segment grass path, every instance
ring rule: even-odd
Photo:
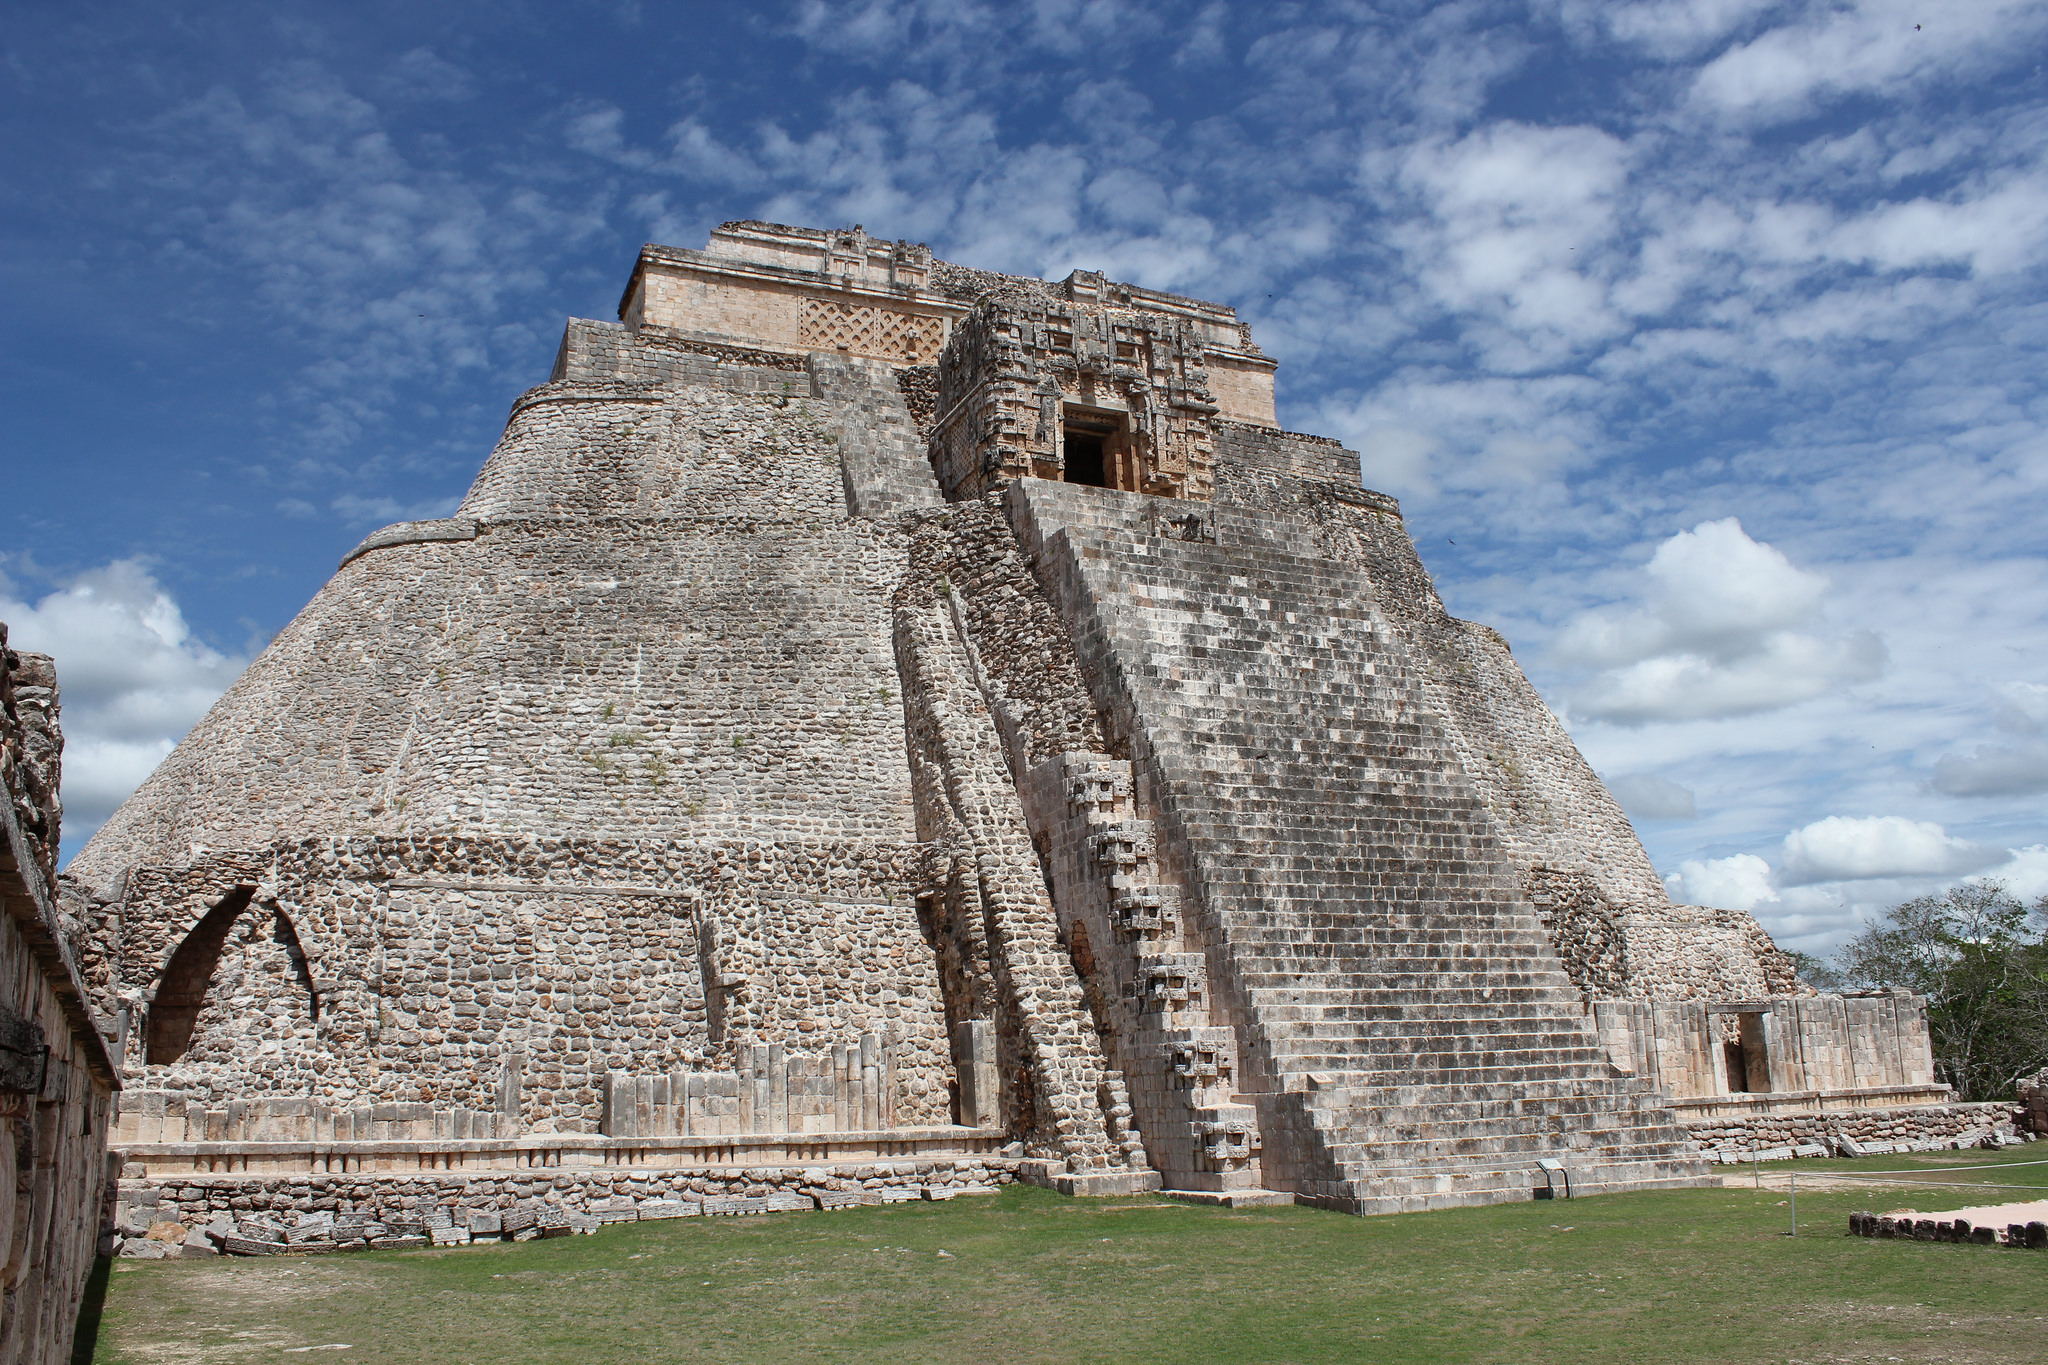
[[[312,1360],[466,1365],[696,1361],[1180,1362],[1184,1361],[1723,1362],[2000,1361],[2038,1358],[2048,1337],[2048,1253],[1846,1238],[1842,1230],[1852,1208],[1961,1207],[1984,1200],[1970,1190],[1799,1191],[1800,1236],[1788,1238],[1785,1193],[1736,1186],[1362,1219],[1301,1208],[1228,1211],[1145,1200],[1069,1200],[1030,1188],[946,1204],[614,1226],[591,1238],[340,1257],[115,1263],[90,1360],[108,1365]],[[1949,1154],[1861,1162],[1866,1168],[1998,1161],[1997,1156]],[[2048,1166],[1977,1176],[2048,1187]],[[1858,1163],[1808,1162],[1800,1171],[1853,1170]],[[2014,1162],[2042,1154],[2038,1144],[2007,1155]]]

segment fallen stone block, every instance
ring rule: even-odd
[[[438,1246],[467,1245],[471,1240],[471,1235],[468,1230],[439,1224],[431,1226],[429,1236],[433,1245]]]
[[[404,1250],[424,1248],[432,1245],[431,1240],[423,1234],[402,1234],[382,1237],[373,1240],[371,1244],[373,1250]]]
[[[711,1196],[704,1200],[704,1214],[712,1216],[736,1216],[763,1213],[767,1211],[767,1202],[765,1198],[737,1196]]]
[[[118,1253],[119,1257],[125,1259],[164,1259],[172,1253],[172,1244],[145,1238],[130,1238],[124,1239]]]
[[[884,1204],[918,1201],[923,1198],[922,1188],[915,1186],[885,1186],[869,1192],[877,1203]]]
[[[833,1210],[863,1206],[872,1202],[863,1190],[842,1191],[819,1190],[812,1192],[812,1198],[820,1210]]]
[[[638,1222],[640,1218],[639,1210],[633,1207],[595,1209],[588,1215],[599,1224],[612,1224]]]
[[[497,1236],[505,1231],[501,1215],[494,1211],[471,1210],[466,1213],[466,1225],[472,1236]]]
[[[254,1238],[243,1235],[232,1235],[223,1240],[222,1249],[226,1254],[242,1256],[266,1256],[282,1254],[289,1249],[283,1242]]]
[[[779,1212],[814,1211],[816,1206],[811,1196],[799,1194],[777,1194],[765,1197],[766,1212]]]
[[[701,1204],[693,1200],[663,1200],[646,1202],[636,1210],[638,1221],[653,1221],[702,1215],[703,1210]]]

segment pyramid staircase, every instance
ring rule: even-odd
[[[1237,1099],[1258,1112],[1263,1183],[1336,1208],[1380,1212],[1525,1198],[1548,1183],[1538,1161],[1561,1161],[1579,1192],[1712,1184],[1705,1165],[1650,1085],[1614,1068],[1491,832],[1491,823],[1420,700],[1415,658],[1375,608],[1376,586],[1354,566],[1281,548],[1316,544],[1305,522],[1248,509],[1212,507],[1158,535],[1155,500],[1021,480],[1008,505],[1113,720],[1129,737],[1139,787],[1150,787],[1160,861],[1177,869],[1187,891],[1177,908],[1204,949],[1179,978],[1204,993],[1238,1040]]]

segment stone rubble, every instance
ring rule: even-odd
[[[994,1193],[1017,1178],[1016,1159],[925,1161],[810,1168],[670,1169],[627,1176],[596,1172],[482,1177],[317,1177],[278,1180],[196,1175],[182,1186],[124,1179],[100,1253],[133,1259],[311,1254],[333,1251],[406,1249],[595,1232],[607,1225],[695,1217],[841,1209],[909,1201],[939,1201]]]

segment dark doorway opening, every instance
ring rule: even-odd
[[[1103,435],[1070,429],[1064,433],[1065,455],[1065,482],[1097,487],[1108,487],[1105,465],[1105,443]]]
[[[1740,1042],[1723,1043],[1724,1062],[1729,1093],[1747,1093],[1749,1089],[1747,1074],[1747,1064]]]
[[[188,1051],[205,995],[213,979],[225,941],[236,920],[249,905],[255,888],[243,885],[230,892],[202,918],[173,953],[165,969],[148,1012],[145,1063],[159,1066],[179,1060]]]

